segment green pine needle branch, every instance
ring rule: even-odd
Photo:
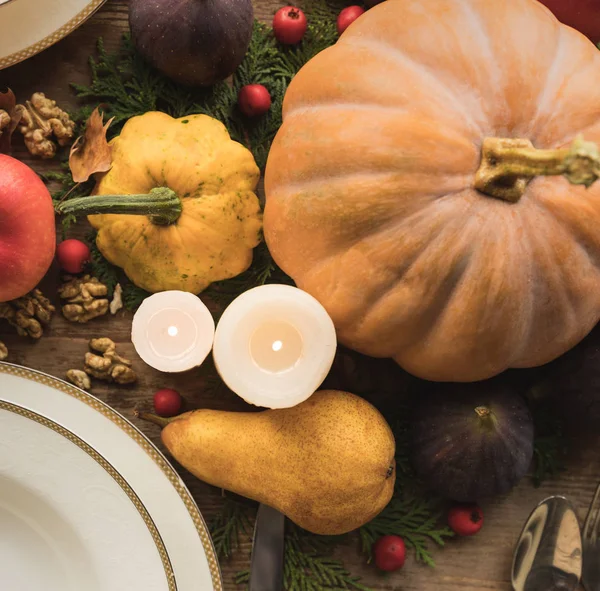
[[[93,185],[92,181],[84,183],[75,183],[72,178],[69,168],[68,162],[65,157],[61,163],[61,169],[58,171],[49,171],[43,174],[41,178],[49,186],[54,206],[66,199],[89,195]],[[61,221],[63,238],[64,240],[69,229],[77,220],[75,215],[70,214],[62,217]]]
[[[287,522],[286,527],[283,570],[284,582],[284,590],[289,591],[338,591],[347,590],[372,591],[360,582],[360,578],[350,573],[340,560],[331,557],[332,548],[341,539],[337,537],[316,536],[296,526],[292,522]],[[242,585],[247,588],[251,571],[245,570],[237,573],[234,580],[237,585]]]
[[[247,506],[226,496],[221,510],[213,519],[209,525],[211,536],[218,559],[228,558],[239,548],[241,536],[248,535],[251,530],[251,525],[249,511]]]
[[[359,530],[362,551],[371,559],[372,555],[372,546],[379,538],[385,535],[398,535],[403,539],[407,547],[414,549],[416,559],[430,566],[436,566],[430,548],[432,542],[440,546],[444,546],[447,539],[453,537],[453,532],[446,526],[439,525],[442,514],[441,506],[422,492],[409,494],[400,492],[378,516]]]
[[[540,401],[532,409],[535,428],[534,450],[532,480],[535,487],[539,487],[546,480],[555,477],[565,469],[565,461],[567,450],[567,439],[564,434],[563,422],[547,401]]]
[[[338,542],[339,538],[324,538],[313,535],[289,523],[286,533],[284,559],[284,586],[287,591],[304,591],[310,589],[316,591],[335,589],[336,590],[354,589],[362,591],[369,591],[369,589],[360,583],[359,577],[354,576],[346,569],[341,561],[331,557],[332,547]]]

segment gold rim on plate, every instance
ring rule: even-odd
[[[168,462],[165,457],[151,441],[129,421],[102,401],[66,382],[38,371],[29,369],[21,366],[0,362],[0,373],[11,375],[23,378],[48,386],[79,400],[102,414],[134,440],[152,459],[166,476],[181,498],[193,522],[202,543],[210,570],[214,591],[223,591],[220,569],[215,550],[206,524],[191,494],[175,470]]]
[[[0,58],[0,70],[16,64],[25,60],[35,55],[61,40],[77,28],[105,3],[106,0],[91,0],[85,8],[56,31],[30,46],[3,58]],[[8,2],[2,3],[0,7],[4,4],[9,4],[12,0]]]
[[[129,498],[142,518],[152,537],[161,558],[167,580],[169,591],[178,591],[171,562],[160,534],[149,512],[133,489],[110,462],[84,441],[72,432],[54,421],[35,412],[18,405],[0,400],[0,410],[8,411],[33,421],[55,432],[77,446],[101,466],[114,480]]]

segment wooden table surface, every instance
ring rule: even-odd
[[[600,459],[596,441],[587,443],[570,452],[568,471],[536,490],[527,478],[510,495],[485,505],[485,526],[478,536],[471,539],[451,540],[445,549],[436,551],[437,568],[433,569],[413,562],[410,557],[404,569],[390,576],[379,575],[373,566],[367,565],[358,551],[358,544],[350,543],[336,551],[351,571],[363,577],[363,582],[374,589],[427,591],[510,590],[510,567],[513,547],[524,521],[535,504],[549,494],[562,493],[570,498],[583,518],[600,475]],[[244,410],[244,404],[234,394],[224,391],[215,396],[202,387],[196,372],[170,378],[144,365],[137,356],[129,339],[131,313],[121,312],[116,316],[81,325],[68,323],[58,313],[43,338],[39,342],[17,337],[9,326],[0,321],[0,337],[9,347],[9,361],[39,370],[62,378],[69,368],[80,368],[90,337],[108,336],[118,343],[118,349],[133,361],[140,381],[134,388],[107,386],[95,381],[92,393],[131,419],[135,405],[150,407],[152,393],[162,387],[174,387],[181,392],[189,406],[233,410]],[[103,37],[108,50],[118,47],[121,36],[128,28],[128,8],[126,0],[109,0],[96,14],[68,37],[31,59],[0,72],[0,87],[10,86],[21,101],[36,91],[42,91],[62,105],[75,106],[69,87],[70,82],[87,82],[89,74],[87,63],[98,37]],[[191,490],[205,518],[209,519],[221,504],[221,492],[196,480],[180,469],[180,473]],[[223,561],[221,565],[225,589],[237,589],[232,579],[235,572],[247,567],[250,548],[248,539],[232,559]],[[255,0],[256,16],[268,22],[280,4],[275,0]],[[41,172],[56,167],[56,162],[33,161],[18,142],[14,154]],[[160,447],[159,430],[152,425],[136,423]],[[50,285],[56,284],[58,270],[54,265],[44,282]],[[85,228],[80,227],[75,230],[83,235]],[[52,288],[47,295],[55,297]]]

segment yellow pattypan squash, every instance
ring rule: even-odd
[[[251,152],[231,139],[225,125],[207,115],[192,115],[177,119],[160,112],[149,112],[128,120],[119,136],[112,140],[112,169],[98,178],[93,197],[71,200],[64,203],[66,212],[93,213],[87,218],[97,231],[97,246],[108,261],[122,268],[134,284],[148,291],[181,290],[198,294],[213,282],[238,275],[251,265],[253,248],[259,243],[262,223],[259,201],[255,193],[260,174]]]

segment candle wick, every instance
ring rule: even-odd
[[[178,333],[178,328],[175,326],[169,326],[167,330],[168,335],[171,336],[176,336]]]
[[[283,345],[282,341],[278,340],[272,343],[272,350],[275,351],[279,351],[282,349]]]

